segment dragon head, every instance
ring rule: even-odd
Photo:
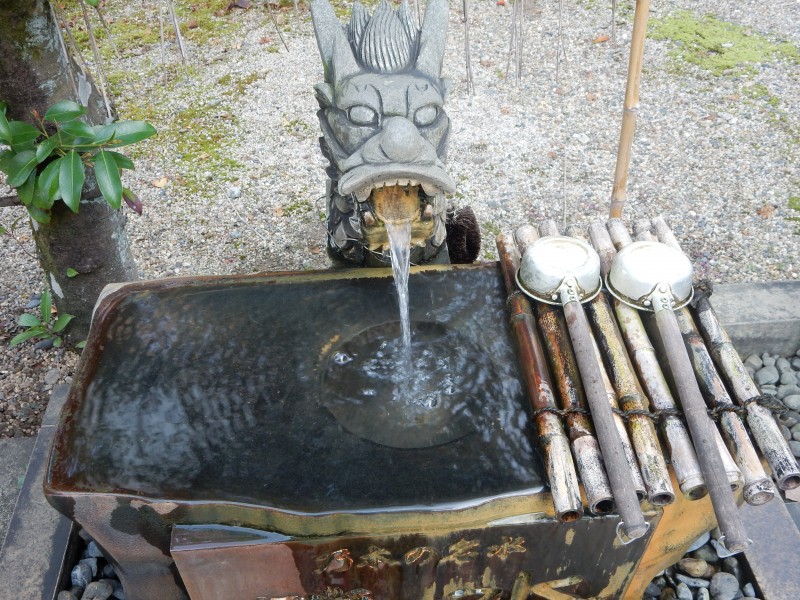
[[[411,262],[424,262],[433,259],[444,245],[446,210],[444,195],[456,189],[445,168],[449,120],[443,109],[449,82],[440,77],[445,45],[448,19],[447,0],[429,0],[421,29],[416,26],[406,1],[396,10],[383,0],[371,16],[360,3],[355,2],[349,24],[343,27],[326,0],[312,0],[311,10],[319,49],[324,65],[325,81],[315,86],[322,132],[321,148],[329,162],[327,200],[328,248],[333,257],[355,264],[381,264],[389,247],[385,222],[410,220],[412,231]]]

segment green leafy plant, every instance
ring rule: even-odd
[[[112,149],[145,140],[156,133],[155,127],[144,121],[120,121],[106,125],[90,126],[79,119],[86,113],[86,108],[72,101],[63,100],[50,107],[43,116],[33,112],[38,128],[26,122],[6,120],[6,103],[0,102],[0,143],[6,144],[9,148],[0,152],[0,168],[7,176],[7,185],[16,189],[18,197],[33,219],[42,223],[50,222],[50,208],[60,199],[74,212],[78,211],[87,168],[93,168],[96,181],[101,193],[111,207],[120,208],[123,199],[129,207],[141,214],[141,202],[121,181],[121,170],[135,168],[130,158]]]
[[[50,292],[46,287],[41,298],[39,316],[28,313],[21,314],[18,320],[19,325],[27,329],[10,340],[10,345],[14,346],[33,338],[53,340],[53,346],[58,347],[63,343],[59,335],[75,316],[66,313],[55,316],[51,313],[52,301]]]

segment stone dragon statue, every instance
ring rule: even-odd
[[[324,69],[324,82],[315,86],[322,136],[319,144],[328,161],[327,208],[328,253],[335,262],[352,265],[384,266],[388,259],[387,221],[411,221],[411,262],[473,262],[480,248],[480,233],[473,213],[468,207],[458,212],[447,208],[444,195],[455,191],[455,184],[444,169],[450,123],[443,106],[451,82],[440,77],[447,35],[448,13],[447,0],[429,0],[421,28],[417,26],[406,1],[396,9],[382,0],[372,15],[356,0],[349,24],[342,25],[327,0],[312,0],[311,13]]]

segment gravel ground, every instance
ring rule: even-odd
[[[122,118],[148,118],[161,132],[133,153],[138,168],[126,181],[145,203],[143,217],[129,212],[128,228],[142,277],[327,268],[322,196],[325,183],[312,85],[322,80],[322,71],[306,5],[297,19],[289,8],[274,13],[289,50],[285,50],[264,5],[219,14],[190,29],[194,7],[177,1],[188,43],[189,65],[182,67],[174,43],[136,45],[131,34],[118,39],[123,57],[108,64],[114,98]],[[446,107],[452,122],[448,168],[459,189],[452,202],[474,207],[484,236],[483,259],[495,259],[493,236],[501,230],[547,218],[565,219],[582,223],[607,214],[621,115],[632,15],[630,2],[620,3],[617,46],[597,39],[610,33],[610,1],[564,1],[563,39],[566,55],[556,81],[558,3],[527,3],[522,78],[505,80],[512,9],[484,0],[471,5],[471,52],[476,94],[468,95],[464,76],[463,27],[458,2],[451,5],[450,39],[443,72],[455,82]],[[663,214],[694,261],[699,276],[722,282],[797,279],[800,236],[788,198],[800,195],[800,114],[789,100],[800,98],[800,72],[797,61],[770,59],[717,76],[676,56],[674,41],[650,39],[646,46],[640,113],[630,173],[626,219]],[[25,226],[0,241],[0,437],[35,434],[51,385],[69,380],[78,361],[73,354],[26,345],[11,349],[6,342],[19,331],[15,321],[43,286],[35,262],[21,248],[34,252]],[[653,23],[686,10],[739,24],[773,42],[800,43],[800,1],[764,5],[749,1],[695,2],[683,0],[654,4]],[[128,29],[158,30],[158,2],[109,3],[107,15]],[[0,223],[7,226],[22,212],[3,208]]]

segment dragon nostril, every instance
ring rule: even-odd
[[[415,125],[410,121],[402,117],[391,117],[384,122],[380,145],[383,152],[390,160],[400,162],[410,162],[417,158],[424,149],[426,142],[420,135]]]

